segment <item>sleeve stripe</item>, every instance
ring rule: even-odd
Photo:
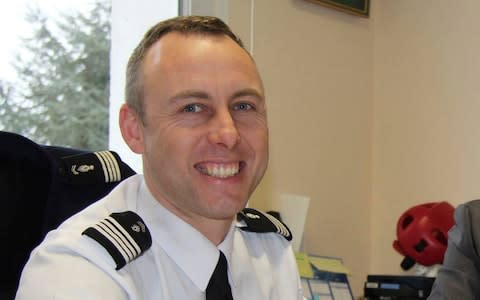
[[[289,232],[286,228],[279,220],[272,216],[268,214],[262,212],[262,214],[268,218],[273,224],[277,229],[277,232],[284,236],[288,236],[289,234]]]
[[[117,161],[114,155],[109,151],[97,151],[99,152],[94,152],[94,153],[100,162],[102,166],[105,178],[105,182],[113,182],[120,181],[121,179],[120,169]]]
[[[94,226],[86,229],[82,234],[88,236],[103,246],[112,257],[117,266],[117,270],[123,267],[126,263],[125,257],[118,249],[115,245],[109,238],[109,237],[103,234],[103,230],[100,231]]]
[[[151,247],[152,241],[150,232],[141,217],[132,211],[124,211],[122,212],[114,212],[104,219],[96,221],[97,223],[89,227],[82,232],[82,235],[86,235],[94,240],[110,254],[116,264],[116,270],[119,270],[132,261],[140,256]]]
[[[100,162],[102,166],[103,172],[104,172],[105,182],[109,182],[108,177],[109,179],[109,177],[106,166],[105,167],[105,162],[104,162],[102,157],[97,153],[99,152],[94,152],[94,153]]]
[[[128,246],[125,240],[117,230],[111,225],[107,219],[105,219],[96,225],[102,228],[105,235],[107,235],[112,238],[115,242],[116,247],[122,250],[128,257],[127,261],[131,261],[136,255],[135,251]]]
[[[122,256],[125,262],[131,261],[130,260],[130,258],[128,254],[122,247],[119,247],[117,240],[114,239],[101,225],[102,224],[97,224],[93,226],[102,236],[106,238],[114,245],[117,250]]]
[[[110,168],[112,175],[112,181],[119,181],[121,180],[120,169],[117,161],[114,155],[109,151],[103,151],[99,153],[104,157],[105,160],[109,162]]]
[[[126,240],[126,241],[130,246],[131,249],[136,253],[135,256],[139,255],[142,251],[140,247],[137,243],[132,237],[124,228],[122,225],[117,222],[118,221],[111,217],[109,217],[105,219],[113,224],[111,225],[114,226],[121,234]]]

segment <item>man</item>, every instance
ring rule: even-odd
[[[432,291],[428,299],[456,299],[469,300],[480,299],[480,257],[479,253],[480,245],[480,231],[478,227],[480,216],[480,200],[473,200],[458,206],[455,211],[455,224],[449,232],[448,246],[445,255],[443,264],[439,271],[433,286]]]
[[[159,23],[149,30],[132,55],[127,66],[126,104],[120,109],[120,127],[125,141],[134,152],[142,154],[144,175],[134,176],[124,181],[106,197],[68,220],[57,230],[53,231],[33,253],[23,273],[16,299],[272,299],[301,299],[302,295],[296,263],[289,241],[291,234],[282,223],[270,216],[251,209],[243,210],[250,196],[264,175],[268,160],[268,134],[266,109],[263,85],[254,62],[239,40],[221,20],[211,17],[179,17]]]

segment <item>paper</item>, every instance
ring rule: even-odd
[[[311,267],[310,263],[308,259],[308,255],[304,253],[296,253],[296,259],[300,276],[304,278],[313,278],[313,271]]]
[[[310,300],[354,300],[349,284],[347,274],[351,273],[343,264],[340,258],[318,256],[305,254],[307,253],[297,252],[296,254],[296,258],[301,278],[304,298]]]
[[[321,281],[317,280],[315,281],[310,281],[310,285],[312,292],[312,294],[319,295],[330,295],[331,293],[329,283],[326,281]]]
[[[309,197],[291,194],[282,194],[278,202],[278,211],[280,212],[282,219],[292,232],[293,236],[292,243],[293,250],[299,253],[303,235],[305,222],[309,204],[310,199]]]
[[[331,283],[330,286],[332,293],[333,296],[335,300],[353,300],[351,293],[347,284],[345,283]]]
[[[313,256],[309,256],[308,258],[310,262],[311,263],[318,269],[324,271],[346,274],[350,274],[350,271],[343,264],[340,259],[335,258],[321,257]]]
[[[312,295],[310,291],[309,280],[304,278],[301,278],[301,283],[303,292],[304,300],[310,300],[312,299]]]

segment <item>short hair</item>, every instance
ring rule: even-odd
[[[221,36],[226,35],[247,52],[240,38],[234,34],[228,26],[220,18],[209,16],[181,16],[162,21],[150,28],[145,34],[143,38],[132,53],[127,64],[125,94],[127,104],[136,111],[142,122],[144,122],[145,110],[143,100],[144,94],[143,89],[142,68],[146,53],[155,43],[168,33],[173,32],[177,32],[186,35],[194,34],[199,35]]]

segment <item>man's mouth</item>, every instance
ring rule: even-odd
[[[225,179],[226,178],[232,177],[238,174],[242,168],[245,162],[236,162],[234,163],[200,163],[194,166],[196,169],[203,174],[207,175],[212,177]]]

